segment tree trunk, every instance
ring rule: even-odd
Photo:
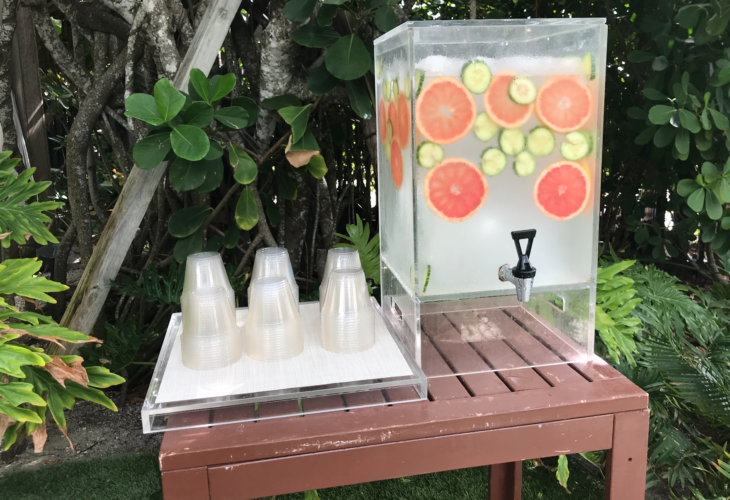
[[[1,15],[0,20],[0,133],[0,149],[17,153],[17,138],[13,118],[13,107],[11,93],[10,68],[13,39],[16,25],[16,14],[17,0],[0,0]]]

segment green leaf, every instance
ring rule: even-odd
[[[197,68],[193,68],[190,72],[190,82],[197,93],[203,100],[210,104],[211,102],[209,95],[209,84],[208,80],[205,75],[201,70]]]
[[[41,419],[36,412],[15,406],[1,400],[0,401],[0,412],[19,422],[24,422],[41,423]]]
[[[265,210],[267,215],[269,219],[270,225],[273,227],[277,227],[279,223],[280,217],[278,209],[276,204],[269,198],[265,198],[265,202],[266,206]]]
[[[213,119],[214,111],[211,105],[206,102],[200,101],[192,103],[186,110],[184,114],[184,123],[190,125],[198,127],[205,127],[209,125]]]
[[[726,178],[721,178],[718,184],[717,189],[717,194],[720,199],[721,203],[730,203],[730,179]]]
[[[174,87],[172,85],[167,78],[162,78],[155,84],[153,92],[155,101],[158,109],[164,121],[169,122],[178,114],[185,104],[185,98],[183,94]]]
[[[179,192],[189,191],[199,187],[204,183],[207,172],[207,166],[205,161],[189,161],[178,157],[171,165],[169,174],[170,182],[173,188]]]
[[[656,55],[643,51],[639,50],[635,50],[628,54],[628,59],[630,62],[639,63],[645,62],[652,61],[656,58]]]
[[[335,5],[337,6],[342,5],[348,2],[350,0],[323,0],[323,4],[328,5]]]
[[[25,374],[20,368],[24,366],[44,366],[45,362],[42,357],[24,347],[6,344],[0,345],[0,372],[7,374],[12,377],[19,378],[25,378]]]
[[[698,189],[691,194],[687,199],[687,203],[689,207],[697,213],[701,212],[704,206],[705,198],[705,189]]]
[[[680,129],[675,138],[675,146],[680,155],[684,157],[688,156],[690,144],[689,133],[686,129]]]
[[[336,31],[329,27],[325,27],[309,25],[305,25],[300,28],[291,35],[292,39],[293,40],[300,45],[307,47],[318,48],[324,48],[328,47],[337,41],[342,36]]]
[[[248,126],[255,124],[258,119],[259,114],[260,110],[256,102],[251,99],[247,97],[239,97],[234,99],[233,98],[231,105],[234,106],[243,108],[247,112],[248,116]]]
[[[700,124],[698,119],[696,115],[685,109],[679,109],[678,112],[681,125],[686,129],[693,133],[696,133],[700,131]]]
[[[709,119],[709,113],[707,108],[706,108],[704,109],[703,109],[700,117],[700,121],[703,129],[706,130],[711,130],[712,126]]]
[[[693,29],[698,23],[702,9],[701,5],[694,5],[687,5],[680,8],[675,17],[675,22],[685,29]]]
[[[705,151],[709,150],[712,146],[712,140],[707,138],[706,134],[703,132],[699,132],[701,133],[695,134],[695,142],[696,146],[699,151]]]
[[[160,112],[153,96],[146,94],[138,93],[130,95],[125,101],[125,108],[126,106],[125,116],[136,118],[152,125],[157,126],[163,125],[165,121]]]
[[[206,251],[211,252],[218,252],[223,245],[223,236],[219,235],[220,234],[216,234],[208,238],[206,245]]]
[[[662,71],[667,68],[668,64],[668,61],[666,57],[662,56],[658,56],[653,60],[652,65],[652,69],[655,71]]]
[[[643,90],[643,94],[647,99],[657,101],[668,100],[667,96],[655,89],[651,88],[646,88]]]
[[[199,229],[191,235],[177,241],[175,245],[173,254],[176,261],[181,264],[186,261],[188,256],[202,251],[202,246],[203,234],[202,229]]]
[[[0,266],[0,295],[7,295],[16,294],[20,296],[52,303],[56,302],[48,293],[63,291],[69,289],[65,285],[48,280],[42,276],[36,276],[43,263],[34,258],[32,259],[10,259],[3,262]]]
[[[563,486],[567,491],[567,486],[570,473],[569,470],[568,460],[566,455],[560,455],[558,459],[558,465],[556,473],[556,476],[561,486]]]
[[[719,2],[713,2],[715,9],[714,14],[707,20],[706,27],[706,33],[711,36],[716,36],[722,34],[725,30],[730,19],[730,11],[727,7],[726,2],[722,2],[726,5],[721,4]]]
[[[669,124],[665,124],[657,130],[654,136],[654,145],[659,148],[665,147],[671,143],[674,139],[677,132],[676,128]]]
[[[228,73],[221,76],[216,82],[211,94],[210,99],[212,103],[219,100],[230,93],[235,86],[236,82],[236,77],[234,73]]]
[[[282,11],[285,18],[293,22],[305,22],[311,15],[318,0],[289,0],[285,5]]]
[[[681,179],[677,185],[677,191],[680,196],[686,197],[700,188],[694,179]]]
[[[204,194],[212,192],[219,187],[223,179],[224,170],[223,161],[219,158],[211,160],[206,159],[204,160],[206,167],[205,180],[199,187],[195,188],[196,193]]]
[[[8,383],[0,383],[0,398],[4,398],[9,404],[17,406],[26,403],[38,406],[45,406],[46,404],[44,399],[33,391],[33,385],[28,383],[14,382]]]
[[[238,182],[245,185],[249,184],[256,179],[258,171],[258,167],[252,158],[242,149],[231,143],[229,146],[229,161],[234,170],[234,179]]]
[[[317,490],[310,490],[304,492],[304,500],[320,500]]]
[[[646,112],[642,109],[637,107],[632,107],[627,110],[627,113],[628,117],[633,119],[640,120],[645,120],[648,116]]]
[[[236,247],[240,238],[240,233],[239,229],[235,226],[231,226],[226,232],[223,240],[223,244],[227,249],[231,249]]]
[[[663,125],[669,122],[671,118],[676,112],[675,108],[671,106],[663,105],[655,105],[649,110],[648,117],[650,121],[654,124],[659,125]]]
[[[706,108],[708,109],[717,128],[723,131],[727,130],[730,124],[726,115],[722,113],[711,108]]]
[[[328,26],[332,25],[334,19],[337,14],[338,9],[337,5],[325,4],[320,7],[317,16],[317,22],[319,26]]]
[[[242,129],[247,127],[249,123],[249,116],[245,109],[235,106],[231,106],[226,108],[223,108],[215,112],[214,116],[216,120],[224,125],[233,129]]]
[[[319,151],[320,148],[314,136],[311,131],[307,129],[302,137],[299,141],[292,143],[290,147],[290,151]]]
[[[181,158],[192,161],[200,160],[205,157],[210,147],[210,143],[207,135],[201,128],[189,125],[177,125],[173,130],[171,134],[171,142],[172,148],[176,155]]]
[[[277,176],[278,186],[279,193],[282,198],[286,200],[296,200],[297,196],[297,188],[295,183],[288,174],[284,171],[280,171]]]
[[[192,234],[199,229],[212,209],[209,207],[195,206],[182,209],[174,213],[170,218],[168,224],[169,233],[177,238],[184,238]]]
[[[312,107],[310,104],[302,107],[293,106],[284,108],[279,110],[279,113],[285,121],[285,122],[291,126],[292,130],[292,142],[296,142],[300,140],[306,130],[309,117]]]
[[[634,140],[635,144],[640,145],[645,145],[651,142],[657,130],[657,126],[652,125],[640,133]]]
[[[372,104],[369,96],[367,92],[359,82],[355,80],[346,82],[346,88],[352,109],[357,115],[366,120],[372,118]]]
[[[395,13],[392,7],[388,2],[377,9],[374,18],[376,26],[381,32],[385,33],[393,29],[399,25],[399,22]]]
[[[723,217],[721,220],[721,225],[724,230],[730,230],[730,217]]]
[[[21,426],[26,425],[33,425],[31,424],[26,424],[23,422],[16,422],[15,424],[8,427],[5,432],[3,436],[3,444],[2,451],[7,451],[16,441],[18,432]],[[58,29],[54,18],[50,18],[57,32],[60,36],[60,29],[61,21],[58,21]]]
[[[706,210],[709,217],[713,220],[719,220],[722,216],[723,212],[722,205],[713,191],[707,190],[706,194],[705,205]]]
[[[107,388],[116,385],[122,384],[125,380],[124,378],[116,374],[110,372],[107,368],[99,366],[93,366],[89,367],[86,367],[86,371],[89,378],[88,383],[89,386],[101,389]]]
[[[154,168],[163,161],[171,149],[170,131],[162,133],[151,135],[139,141],[134,147],[132,152],[134,161],[138,168],[145,169],[150,169]]]
[[[214,160],[223,157],[223,150],[219,142],[214,140],[210,139],[210,146],[208,152],[204,158],[206,160]]]
[[[718,179],[721,175],[716,165],[710,162],[704,162],[701,167],[701,172],[704,179],[706,183],[711,183]]]
[[[367,73],[370,68],[372,63],[370,55],[361,39],[354,35],[349,35],[341,38],[328,49],[325,58],[326,69],[334,76],[342,80],[353,80],[361,77]]]
[[[324,177],[328,170],[323,155],[314,155],[310,161],[307,165],[307,168],[312,175],[317,179]]]
[[[116,405],[101,391],[97,389],[88,387],[84,387],[77,383],[69,380],[66,384],[66,391],[72,396],[76,398],[86,400],[100,405],[112,411],[117,411]]]
[[[282,95],[273,97],[265,99],[261,102],[261,106],[265,109],[270,110],[278,110],[287,107],[297,106],[301,106],[301,102],[299,100],[295,95],[291,94],[284,94]]]
[[[325,64],[322,64],[309,73],[307,81],[307,88],[312,94],[317,96],[325,94],[329,92],[337,86],[339,80],[329,73],[326,68]]]
[[[235,217],[237,225],[242,229],[247,231],[250,230],[257,225],[259,218],[258,208],[255,202],[255,198],[251,189],[247,187],[243,189],[235,210]]]

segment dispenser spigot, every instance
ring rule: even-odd
[[[525,302],[530,301],[536,269],[532,266],[529,259],[536,230],[532,229],[511,232],[512,239],[514,240],[519,260],[516,266],[510,267],[507,263],[499,268],[499,279],[502,281],[507,281],[515,285],[518,301]],[[523,254],[520,241],[524,239],[528,240],[526,251]]]

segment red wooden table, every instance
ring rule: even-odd
[[[605,498],[615,500],[644,499],[649,412],[647,395],[597,356],[591,362],[528,367],[536,364],[561,363],[561,344],[550,341],[553,336],[529,315],[517,316],[494,309],[484,311],[428,315],[422,322],[422,365],[429,378],[428,401],[365,408],[347,409],[368,402],[394,402],[409,395],[404,388],[301,400],[304,412],[338,409],[332,412],[166,432],[159,455],[164,499],[214,500],[255,498],[490,464],[490,499],[520,499],[522,460],[597,450],[609,450]],[[477,314],[499,324],[509,338],[487,342],[460,342],[457,328],[465,314]],[[195,419],[197,424],[230,420],[231,414],[255,410],[232,407],[178,418]],[[257,419],[291,413],[298,401],[259,404]],[[495,372],[474,373],[490,366],[509,367]]]

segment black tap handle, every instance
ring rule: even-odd
[[[518,256],[518,265],[512,269],[514,276],[522,278],[531,278],[535,276],[536,270],[532,266],[529,259],[531,252],[533,241],[536,235],[536,229],[512,231],[511,235],[514,241]],[[520,241],[526,239],[528,240],[526,251],[523,254]]]

